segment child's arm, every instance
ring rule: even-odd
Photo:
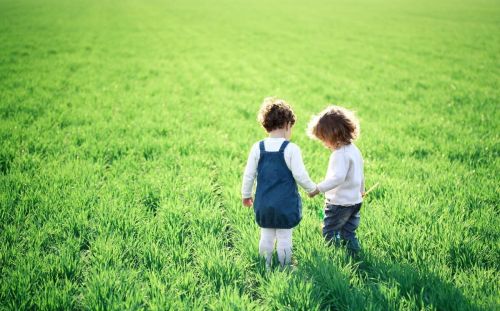
[[[331,190],[335,188],[344,182],[349,168],[347,160],[343,151],[334,151],[330,158],[328,172],[333,172],[333,174],[328,174],[324,180],[318,184],[318,190],[323,193]]]
[[[307,192],[310,193],[314,192],[317,188],[315,183],[311,180],[303,162],[300,149],[297,145],[293,144],[294,145],[290,145],[291,149],[290,167],[291,167],[292,174],[297,183]]]
[[[242,201],[243,205],[249,207],[253,205],[252,191],[256,175],[256,172],[258,163],[258,159],[260,155],[258,147],[258,144],[254,144],[249,154],[247,162],[243,176],[242,189],[241,188],[242,196]]]

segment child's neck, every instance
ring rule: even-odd
[[[336,144],[330,147],[331,150],[333,151],[338,150],[345,146],[349,145],[351,143],[338,143],[340,144]]]
[[[285,129],[277,129],[269,132],[268,133],[268,137],[271,138],[285,138],[286,140]]]

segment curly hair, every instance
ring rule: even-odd
[[[318,139],[332,146],[337,147],[349,144],[359,136],[360,130],[359,122],[352,111],[342,107],[336,106],[329,106],[319,114],[313,117],[309,123],[308,130],[309,137]]]
[[[294,113],[291,107],[284,100],[270,97],[264,99],[263,103],[259,111],[257,119],[268,133],[276,129],[284,128],[288,123],[295,124],[296,118]]]

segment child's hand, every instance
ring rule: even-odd
[[[311,199],[312,198],[321,192],[319,190],[317,187],[313,192],[308,193],[308,195]]]
[[[253,204],[253,198],[249,197],[251,198],[243,198],[242,201],[243,205],[247,207],[251,207]]]

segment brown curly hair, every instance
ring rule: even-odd
[[[289,123],[293,126],[295,124],[296,118],[294,113],[291,107],[284,100],[271,97],[269,97],[264,99],[263,103],[259,111],[257,119],[265,129],[268,132],[278,129],[283,128]]]
[[[313,117],[310,122],[308,128],[308,133],[311,138],[316,138],[334,147],[338,147],[349,144],[359,136],[360,128],[358,119],[355,116],[353,112],[345,108],[337,106],[329,106],[319,114]]]

